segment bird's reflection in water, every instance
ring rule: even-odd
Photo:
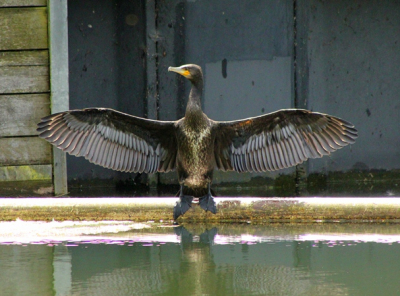
[[[202,244],[209,245],[213,244],[215,236],[216,236],[217,232],[218,231],[216,227],[214,227],[210,229],[205,228],[205,230],[203,229],[194,228],[189,230],[182,226],[174,228],[174,233],[179,236],[180,236],[181,240],[181,244],[182,246],[186,244],[186,243],[190,243],[190,244],[194,242]],[[202,233],[198,234],[200,232],[198,231],[203,231]]]
[[[176,289],[177,295],[259,295],[346,295],[348,291],[340,285],[325,283],[323,273],[314,282],[310,280],[309,260],[310,252],[310,243],[308,242],[298,244],[292,241],[281,241],[256,244],[252,247],[244,241],[240,243],[234,243],[227,245],[214,244],[218,231],[217,227],[196,225],[191,225],[186,228],[181,226],[174,229],[175,234],[180,237],[181,255],[179,266],[179,273],[181,281]],[[238,235],[222,227],[219,231],[224,236],[229,233],[234,237]],[[330,293],[324,293],[327,289]]]
[[[180,237],[181,243],[182,257],[180,263],[180,274],[182,281],[179,288],[181,292],[186,291],[188,295],[207,295],[216,291],[217,287],[217,281],[209,281],[210,277],[214,278],[217,275],[212,248],[217,231],[216,227],[209,228],[202,226],[195,226],[188,229],[182,226],[181,226],[174,229],[175,234]],[[209,283],[206,286],[205,283]]]

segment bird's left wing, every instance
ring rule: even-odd
[[[140,172],[152,173],[157,171],[164,172],[175,169],[176,151],[176,139],[174,131],[174,121],[159,121],[142,118],[105,108],[88,108],[90,109],[74,110],[59,113],[44,117],[38,125],[39,136],[64,151],[76,156],[82,156],[94,163],[114,170],[128,172]]]
[[[217,168],[224,171],[233,170],[240,172],[259,172],[272,171],[297,165],[310,158],[318,158],[331,153],[349,144],[354,143],[358,135],[354,125],[339,118],[325,114],[299,109],[286,109],[256,117],[233,121],[217,122],[214,126],[216,138],[214,146],[214,152]]]

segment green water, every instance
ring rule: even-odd
[[[398,225],[276,225],[272,224],[261,226],[242,225],[236,226],[213,226],[166,228],[120,233],[67,241],[47,240],[28,243],[20,242],[3,242],[0,246],[0,295],[400,295],[400,229]]]

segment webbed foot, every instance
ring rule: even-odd
[[[211,213],[216,214],[217,210],[215,202],[213,198],[210,193],[209,194],[202,196],[204,197],[199,198],[199,203],[200,207],[206,211],[210,211]]]
[[[193,198],[192,196],[191,196],[184,195],[180,196],[180,199],[176,204],[173,211],[173,217],[175,221],[179,216],[180,216],[186,213],[191,207],[191,205]]]

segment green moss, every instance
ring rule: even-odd
[[[260,223],[283,222],[336,222],[353,221],[396,222],[400,221],[400,207],[387,205],[382,206],[364,205],[351,206],[335,205],[311,205],[288,199],[284,201],[265,200],[255,202],[248,206],[235,202],[220,203],[217,215],[205,212],[196,205],[178,220],[182,223],[197,223],[206,222],[210,223],[245,222]],[[19,218],[23,220],[39,220],[50,221],[54,219],[58,221],[69,220],[90,220],[94,221],[107,220],[127,220],[139,222],[154,221],[172,221],[172,208],[165,206],[110,205],[98,207],[99,206],[86,206],[28,207],[4,207],[0,209],[0,219],[7,221]]]
[[[14,166],[0,167],[0,182],[17,181],[32,181],[47,180],[51,180],[52,178],[51,166],[43,165],[24,165],[22,166]]]

